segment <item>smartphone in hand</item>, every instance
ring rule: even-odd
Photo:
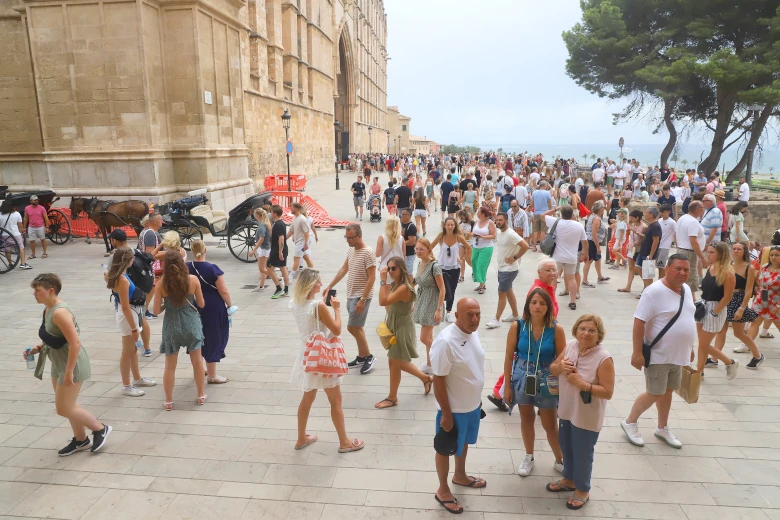
[[[326,306],[331,306],[331,298],[335,296],[336,296],[337,291],[334,289],[328,290],[328,294],[325,301]]]

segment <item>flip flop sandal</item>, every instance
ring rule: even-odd
[[[580,510],[589,500],[589,496],[583,499],[578,497],[572,496],[569,500],[580,503],[579,505],[575,505],[568,501],[566,503],[566,507],[571,510]]]
[[[173,402],[164,402],[164,404],[163,406],[165,411],[172,411],[173,407]]]
[[[351,446],[347,448],[339,448],[338,451],[340,453],[346,453],[351,452],[358,451],[364,448],[364,442],[356,438],[352,442]]]
[[[222,384],[226,383],[230,381],[229,378],[228,378],[221,376],[216,376],[213,378],[207,378],[207,383],[210,384]]]
[[[295,445],[295,450],[301,450],[317,442],[318,438],[317,436],[308,436],[307,441],[302,445]]]
[[[500,400],[491,394],[487,396],[487,399],[493,404],[500,410],[503,412],[508,412],[508,405],[502,400]]]
[[[568,296],[569,294],[569,292],[567,291],[562,291],[557,294],[560,296]]]
[[[48,258],[48,254],[43,254],[41,258],[46,259],[44,258]]]
[[[589,282],[582,282],[582,285],[589,288],[595,288],[595,285]]]
[[[599,279],[598,278],[598,283],[602,283],[606,282],[610,280],[610,277],[603,277]]]
[[[444,509],[453,514],[461,514],[464,510],[457,499],[453,497],[453,500],[443,500],[439,499],[437,495],[434,496],[436,500]],[[452,509],[447,507],[447,504],[452,504],[460,507],[460,509]]]
[[[26,258],[30,259],[33,259],[38,258],[34,255],[31,255]]]
[[[563,491],[566,492],[575,491],[575,489],[569,487],[562,484],[562,479],[546,484],[546,490],[550,492],[559,492]],[[558,489],[553,489],[552,486],[557,486]]]
[[[623,288],[619,288],[618,290],[617,288],[617,292],[626,293],[630,293],[630,290],[627,290]]]
[[[765,335],[759,334],[758,337],[764,339],[771,339],[775,337],[770,333],[768,333]]]
[[[452,481],[453,484],[465,487],[469,487],[477,489],[484,488],[487,486],[485,479],[478,478],[471,476],[468,477],[472,480],[469,484],[462,484],[458,483],[453,480]]]
[[[398,402],[398,400],[391,400],[386,398],[381,401],[375,405],[375,408],[380,409],[384,409],[392,407],[397,406]],[[378,406],[383,403],[386,402],[392,403],[388,406]]]
[[[200,396],[197,399],[197,404],[200,405],[204,405],[208,397],[207,393],[206,395]]]

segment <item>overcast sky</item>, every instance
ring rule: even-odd
[[[388,21],[388,48],[391,59],[388,66],[388,105],[398,105],[402,113],[412,118],[411,129],[413,134],[427,137],[440,143],[473,144],[499,143],[518,144],[564,143],[569,144],[613,144],[623,135],[627,143],[666,143],[667,134],[653,135],[650,126],[640,122],[630,122],[616,126],[612,125],[612,113],[623,109],[624,103],[610,102],[587,92],[565,74],[565,64],[568,54],[560,34],[581,19],[579,0],[384,0]]]

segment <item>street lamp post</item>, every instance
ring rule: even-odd
[[[752,180],[752,169],[754,153],[754,149],[751,145],[747,150],[747,161],[745,181],[750,187]],[[760,105],[755,104],[748,107],[748,110],[754,118],[751,124],[751,140],[754,133],[756,131],[757,121],[759,113],[763,107]]]
[[[289,141],[289,132],[291,116],[287,108],[286,107],[282,116],[281,116],[286,137],[286,141]],[[291,191],[291,186],[290,163],[290,154],[288,151],[287,156],[287,172],[288,188],[288,192]]]
[[[372,127],[370,126],[368,126],[369,142],[369,157],[371,154],[371,149],[372,141],[371,143],[372,131]]]
[[[400,156],[401,140],[401,135],[398,135],[398,153]]]
[[[336,161],[335,165],[336,173],[336,190],[340,190],[339,167],[339,132],[340,124],[338,120],[335,120],[334,124],[335,130],[335,136],[334,141],[335,145]]]
[[[389,155],[391,151],[390,146],[390,132],[388,129],[387,134],[387,154]]]

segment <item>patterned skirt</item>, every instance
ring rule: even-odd
[[[740,323],[753,322],[757,317],[757,313],[752,308],[748,307],[743,311],[741,319],[737,320],[734,319],[734,315],[744,300],[745,293],[740,291],[734,291],[733,295],[727,307],[727,321]]]

